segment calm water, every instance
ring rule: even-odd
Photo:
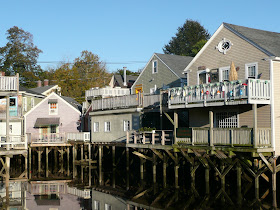
[[[130,164],[129,169],[125,165],[126,158],[120,153],[116,157],[116,167],[112,167],[111,154],[104,152],[102,164],[102,168],[99,168],[97,163],[82,166],[73,164],[72,157],[68,163],[66,158],[59,160],[59,156],[50,153],[47,167],[45,157],[42,156],[41,166],[37,157],[33,157],[31,170],[25,171],[25,165],[24,158],[15,157],[11,159],[10,180],[3,179],[0,183],[0,201],[2,209],[45,209],[49,210],[62,209],[104,209],[108,210],[129,209],[237,209],[272,209],[272,195],[271,184],[260,177],[260,187],[259,191],[255,189],[254,179],[250,178],[247,172],[242,171],[242,184],[240,188],[237,187],[237,177],[235,168],[227,175],[224,187],[221,186],[221,181],[216,172],[212,168],[209,172],[209,184],[205,179],[205,170],[201,164],[197,169],[194,181],[190,174],[190,166],[185,162],[181,163],[179,169],[179,188],[175,188],[174,166],[172,162],[168,162],[166,180],[165,182],[162,175],[163,173],[161,161],[157,162],[156,175],[153,176],[153,167],[152,162],[146,161],[143,167],[145,172],[141,175],[140,170],[140,160],[135,156],[130,156]],[[57,161],[53,160],[56,156]]]

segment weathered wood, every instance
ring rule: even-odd
[[[262,153],[259,153],[259,155],[263,161],[269,169],[272,173],[273,171],[273,169],[271,165],[263,155]]]
[[[150,161],[154,161],[153,160],[152,158],[145,155],[139,152],[135,151],[131,152],[135,155],[136,155],[142,158],[146,159]]]
[[[153,152],[154,153],[162,160],[163,160],[163,155],[162,155],[160,151],[159,153],[159,151],[155,149],[151,149]]]
[[[169,115],[168,113],[164,112],[163,112],[168,119],[172,124],[173,125],[174,125],[174,121],[172,119]]]

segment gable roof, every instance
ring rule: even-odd
[[[227,23],[223,23],[224,26],[228,29],[240,36],[246,39],[261,50],[263,51],[270,56],[276,56],[276,57],[280,56],[280,45],[279,47],[280,41],[280,33],[251,28],[231,24]]]
[[[121,88],[125,88],[128,87],[128,88],[133,85],[133,84],[136,80],[138,76],[128,75],[126,75],[126,81],[128,85],[129,86],[125,86],[123,85],[124,79],[123,75],[115,74],[114,77],[115,80]],[[130,82],[130,86],[129,84]]]
[[[192,61],[193,57],[189,56],[183,56],[167,54],[163,54],[155,53],[155,55],[163,61],[170,69],[176,73],[178,77],[183,78],[184,78],[184,75],[182,73],[186,66]]]
[[[19,91],[25,92],[30,94],[37,95],[41,97],[45,97],[45,96],[41,94],[30,89],[26,88],[22,86],[19,86]]]
[[[64,96],[59,96],[75,108],[80,111],[81,111],[81,104],[80,104],[74,99],[73,98]]]
[[[54,87],[58,85],[49,85],[47,86],[38,87],[34,88],[30,89],[30,90],[35,92],[38,93],[42,94],[48,90],[53,88]]]

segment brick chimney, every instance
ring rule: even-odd
[[[43,81],[39,80],[37,82],[37,87],[42,87],[42,82]]]
[[[44,86],[48,86],[49,81],[50,80],[46,79],[44,81]]]

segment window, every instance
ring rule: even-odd
[[[157,86],[155,84],[154,88],[150,88],[150,94],[155,94],[157,90]]]
[[[219,78],[220,82],[227,81],[229,80],[229,76],[230,68],[229,66],[227,67],[225,67],[219,68]]]
[[[249,64],[245,64],[245,75],[246,79],[251,78],[256,79],[258,75],[258,64],[256,63],[251,63]]]
[[[237,112],[217,112],[216,115],[216,127],[221,128],[233,128],[238,127],[238,123]]]
[[[197,79],[198,79],[197,81],[198,85],[202,84],[206,84],[208,83],[210,79],[210,76],[207,72],[206,74],[206,70],[199,70],[201,71],[197,71]]]
[[[99,122],[94,122],[93,127],[93,132],[99,132]],[[106,125],[106,124],[105,123],[105,125]]]
[[[105,210],[112,210],[112,206],[109,204],[105,204]]]
[[[58,114],[58,110],[57,107],[58,109],[58,104],[56,103],[49,103],[49,114],[52,115],[57,115]]]
[[[188,84],[188,73],[185,73],[185,78],[181,78],[181,87],[189,85]]]
[[[125,120],[123,124],[124,126],[124,131],[129,131],[130,129],[130,121],[126,120]]]
[[[95,200],[94,203],[94,210],[100,210],[100,202]]]
[[[27,110],[27,98],[25,97],[23,97],[23,111],[26,112]]]
[[[153,60],[153,65],[152,72],[153,74],[158,72],[158,65],[156,59],[154,62]]]
[[[52,133],[56,133],[56,130],[57,126],[56,125],[52,125],[50,126],[51,132]]]
[[[34,102],[34,98],[31,98],[31,108],[33,108],[35,104]]]
[[[110,132],[111,130],[110,122],[105,122],[105,132]]]

